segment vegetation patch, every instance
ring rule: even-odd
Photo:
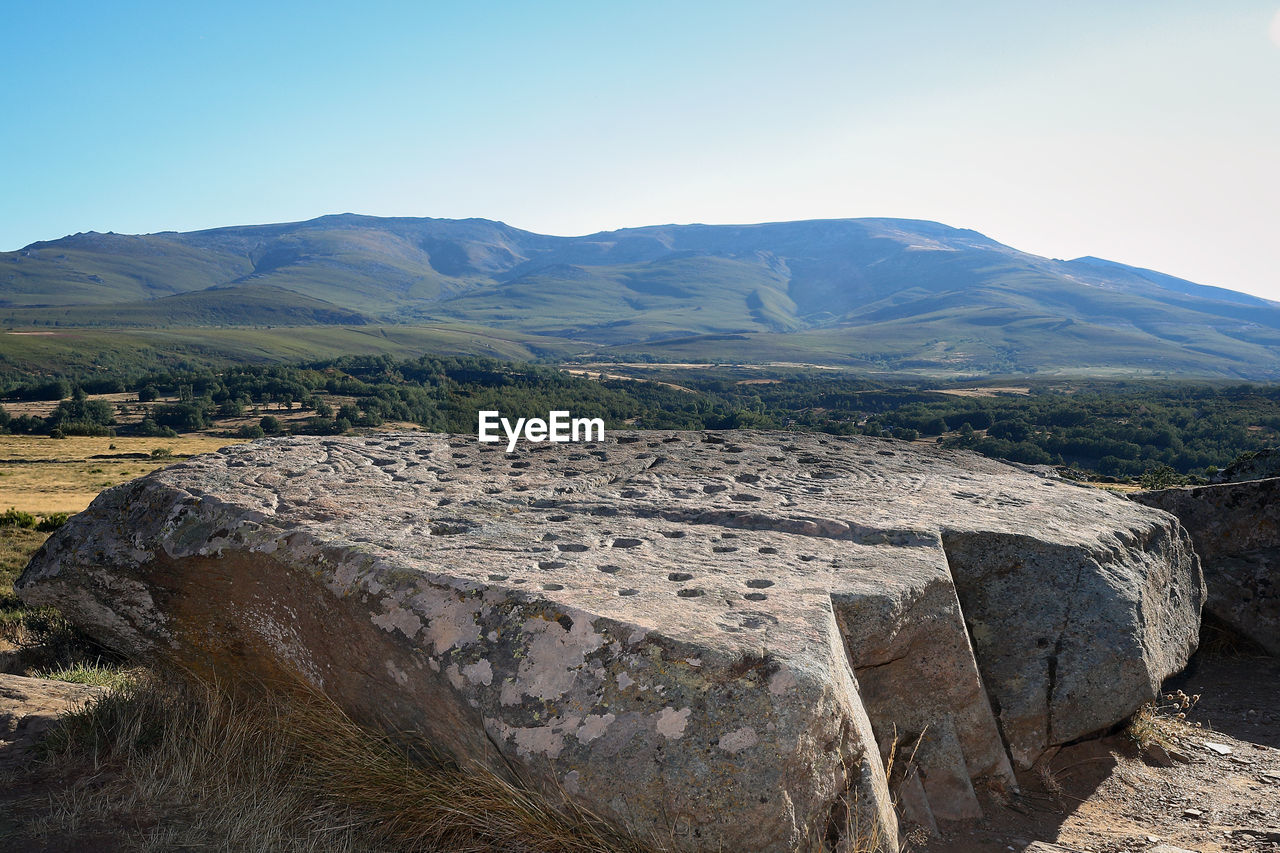
[[[21,525],[0,525],[0,671],[29,676],[41,676],[50,673],[62,673],[61,680],[90,684],[113,684],[123,658],[99,645],[70,624],[60,612],[50,607],[28,608],[15,594],[13,585],[31,557],[48,536],[47,532]]]
[[[602,418],[609,429],[775,429],[878,436],[964,448],[1008,461],[1059,466],[1070,477],[1162,487],[1203,481],[1241,456],[1280,444],[1280,389],[1273,385],[1144,381],[1046,380],[958,387],[923,379],[887,382],[844,371],[805,366],[616,363],[606,370],[596,364],[559,366],[476,357],[427,356],[402,362],[384,355],[345,357],[284,365],[254,365],[148,373],[88,374],[11,386],[0,414],[0,429],[15,436],[0,442],[9,463],[0,467],[0,502],[47,513],[79,510],[101,489],[149,471],[173,457],[213,449],[230,441],[289,434],[338,434],[370,429],[417,428],[438,432],[475,433],[479,410],[497,410],[510,417],[536,417],[552,410],[569,410],[574,417]],[[62,470],[24,467],[69,462]]]
[[[123,828],[131,847],[154,850],[193,847],[238,851],[395,850],[556,853],[639,853],[664,849],[662,840],[630,837],[565,798],[544,797],[478,766],[461,767],[444,759],[410,734],[395,739],[355,723],[327,699],[299,686],[244,693],[148,674],[68,716],[42,743],[42,775],[67,783],[53,796],[52,807],[28,802],[19,812],[23,832],[35,842],[103,824]]]

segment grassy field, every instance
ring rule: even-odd
[[[31,556],[48,537],[49,533],[14,527],[0,527],[0,617],[6,612],[18,606],[13,597],[13,583],[25,567]]]
[[[130,480],[184,457],[210,452],[242,440],[207,436],[185,436],[177,438],[79,437],[54,439],[43,436],[3,435],[0,439],[0,511],[11,507],[38,515],[62,512],[73,513],[84,509],[101,490]]]

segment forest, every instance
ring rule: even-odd
[[[0,426],[5,432],[42,435],[125,435],[166,436],[202,431],[251,438],[284,433],[328,435],[410,425],[431,431],[475,433],[477,410],[495,409],[510,417],[544,416],[551,409],[567,409],[576,417],[603,417],[609,429],[776,429],[879,436],[968,448],[993,458],[1059,466],[1079,476],[1163,484],[1206,479],[1242,455],[1280,444],[1280,386],[1249,383],[1037,381],[1012,389],[991,385],[960,389],[953,383],[884,383],[841,371],[795,368],[714,367],[676,370],[592,371],[471,356],[431,357],[403,360],[384,355],[344,357],[307,362],[62,378],[13,384],[4,390]],[[54,405],[47,414],[13,413],[35,400]]]

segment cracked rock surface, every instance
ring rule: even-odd
[[[1013,784],[1011,765],[1028,766],[1048,748],[1109,727],[1152,697],[1164,677],[1182,668],[1196,641],[1204,586],[1190,540],[1173,517],[1109,494],[969,455],[890,441],[765,432],[618,432],[595,444],[523,445],[510,455],[467,436],[392,434],[361,438],[289,438],[232,447],[172,466],[104,493],[49,540],[17,584],[26,602],[55,604],[98,639],[140,656],[223,676],[302,676],[362,720],[419,730],[450,753],[578,798],[598,813],[691,850],[783,851],[879,832],[878,849],[896,850],[896,820],[884,768],[890,749],[915,753],[919,772],[900,784],[904,814],[920,824],[979,815],[975,784]]]

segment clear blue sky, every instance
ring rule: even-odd
[[[493,218],[543,233],[568,234],[664,222],[748,222],[843,216],[903,216],[973,228],[1019,248],[1059,258],[1093,254],[1280,300],[1280,1],[943,2],[555,2],[167,3],[6,0],[0,71],[0,250],[83,230],[142,232],[304,219],[327,213]]]

